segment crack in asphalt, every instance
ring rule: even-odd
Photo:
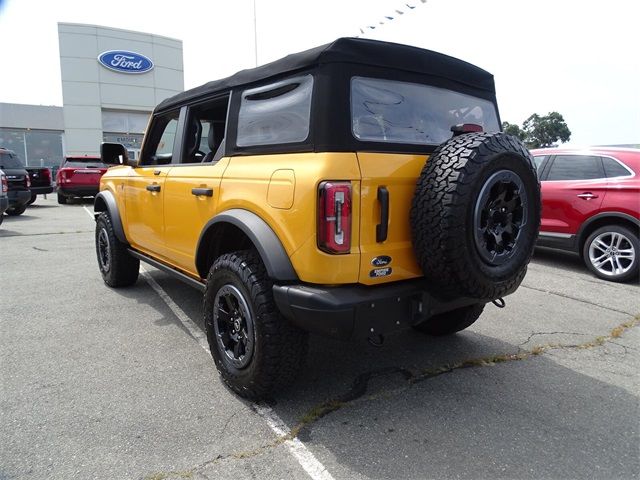
[[[518,343],[518,347],[521,347],[527,344],[534,336],[543,335],[557,335],[561,334],[572,335],[583,336],[587,336],[590,334],[575,332],[555,331],[553,332],[535,332],[530,335],[529,336],[525,341],[519,344]]]
[[[188,470],[164,472],[158,472],[144,477],[144,480],[163,480],[171,478],[191,479],[203,469],[226,460],[238,460],[257,456],[265,451],[276,447],[301,435],[303,431],[308,430],[321,419],[332,413],[345,407],[390,396],[403,391],[417,383],[462,369],[494,366],[498,364],[529,359],[556,350],[585,350],[600,347],[607,343],[617,343],[613,341],[621,337],[625,332],[640,325],[640,313],[629,320],[616,326],[605,335],[595,337],[590,341],[574,344],[548,343],[535,346],[528,350],[521,350],[516,353],[507,353],[464,360],[435,367],[413,371],[400,367],[390,367],[362,374],[356,377],[347,391],[339,396],[326,400],[310,408],[287,433],[255,448],[224,455],[220,454]],[[375,378],[397,374],[402,375],[407,383],[397,388],[366,395],[369,381]],[[554,333],[574,333],[572,332],[550,332]],[[534,337],[535,333],[528,338]],[[251,407],[255,410],[255,405]]]
[[[530,289],[536,291],[553,295],[568,299],[573,300],[600,308],[606,310],[627,315],[633,316],[634,314],[630,312],[613,308],[578,297],[546,289],[538,288],[522,284],[521,283],[520,288]]]

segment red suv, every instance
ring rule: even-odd
[[[538,245],[577,252],[583,259],[588,268],[600,278],[620,282],[638,278],[640,248],[639,244],[640,218],[640,150],[634,149],[594,147],[587,150],[575,150],[555,148],[531,150],[536,162],[541,186],[543,207]]]
[[[99,157],[81,156],[83,157],[66,157],[56,175],[56,187],[58,203],[63,204],[67,203],[68,198],[75,197],[96,196],[99,190],[100,179],[107,169],[106,165],[102,163]]]

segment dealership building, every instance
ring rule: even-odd
[[[93,25],[58,23],[58,33],[63,104],[61,107],[0,103],[0,146],[14,151],[31,166],[58,166],[65,156],[98,155],[102,141],[124,143],[132,158],[137,158],[150,114],[154,107],[164,99],[184,90],[182,41],[157,35]]]

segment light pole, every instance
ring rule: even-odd
[[[256,17],[257,19],[256,8],[256,0],[253,0],[253,11],[254,33],[254,47],[255,63],[255,67],[259,66],[258,65],[258,61],[257,40],[257,22]]]

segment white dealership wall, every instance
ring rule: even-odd
[[[141,138],[149,114],[160,101],[184,90],[182,41],[157,35],[93,25],[58,23],[63,104],[64,134],[66,155],[99,155],[99,146],[108,133],[111,138],[120,134],[124,143],[130,142],[129,148],[135,149],[135,145]],[[154,69],[144,73],[124,73],[111,70],[99,63],[98,55],[109,50],[122,50],[142,54],[153,61]],[[103,128],[104,117],[110,120],[108,131]],[[123,125],[114,128],[119,123]]]

